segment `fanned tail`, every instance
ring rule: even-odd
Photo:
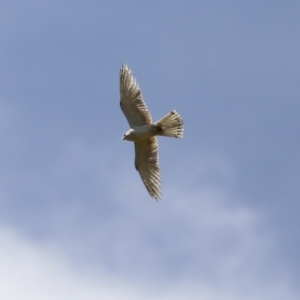
[[[184,125],[184,123],[182,119],[178,113],[174,110],[169,113],[153,124],[161,128],[161,132],[158,133],[158,135],[166,136],[170,137],[181,138],[183,137]]]

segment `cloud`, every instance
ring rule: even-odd
[[[259,286],[259,281],[256,282],[258,286],[253,286],[253,291],[247,292],[239,291],[238,285],[235,289],[220,287],[211,283],[181,280],[170,283],[166,285],[156,286],[148,282],[123,276],[117,276],[103,270],[101,275],[92,275],[75,268],[69,262],[63,255],[53,252],[50,248],[29,240],[12,229],[1,227],[0,232],[1,243],[0,252],[0,278],[1,282],[0,297],[7,300],[22,299],[26,300],[51,299],[118,299],[122,300],[129,299],[192,299],[221,300],[250,299],[254,300],[263,299],[299,299],[285,282],[273,286],[268,289]]]
[[[9,229],[3,228],[0,229],[0,235],[2,242],[0,250],[0,256],[1,268],[0,272],[1,284],[0,297],[3,299],[33,299],[100,299],[130,299],[138,299],[134,292],[129,291],[123,283],[119,282],[116,289],[114,281],[106,276],[94,280],[81,275],[73,270],[62,258],[55,255],[46,249],[33,243]]]

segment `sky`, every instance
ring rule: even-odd
[[[293,1],[59,1],[14,1],[1,1],[0,20],[0,261],[0,299],[76,299],[188,299],[221,300],[300,299],[300,218],[299,152],[300,70],[300,2]],[[163,188],[161,201],[157,202],[148,195],[134,167],[134,149],[130,142],[122,141],[122,137],[129,127],[119,107],[119,70],[123,62],[129,65],[141,88],[143,97],[155,121],[175,108],[185,121],[184,139],[159,138],[159,155]]]

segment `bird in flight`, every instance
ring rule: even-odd
[[[174,110],[173,110],[153,124],[152,118],[142,97],[141,91],[131,71],[126,64],[122,64],[120,71],[120,106],[129,124],[130,128],[123,136],[123,140],[131,141],[134,142],[135,152],[135,167],[139,174],[150,196],[158,201],[161,195],[161,186],[160,171],[158,161],[158,147],[156,135],[179,138],[183,138],[184,125],[183,121],[178,113]]]

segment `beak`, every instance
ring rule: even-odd
[[[125,140],[125,134],[122,139],[123,140]]]

